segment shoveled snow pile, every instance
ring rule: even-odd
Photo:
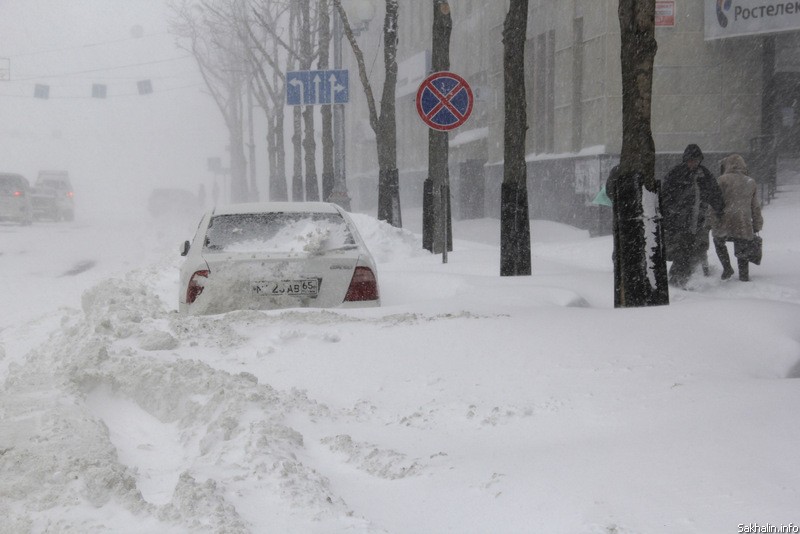
[[[385,222],[364,214],[352,213],[350,215],[372,254],[378,263],[387,263],[397,260],[430,255],[422,247],[421,240],[419,236],[401,228],[397,228]]]
[[[285,422],[286,415],[297,410],[313,416],[329,411],[297,391],[278,392],[246,372],[230,373],[164,351],[194,345],[230,353],[239,349],[246,339],[235,330],[254,321],[264,323],[265,316],[191,319],[175,315],[146,284],[153,272],[131,274],[124,279],[105,281],[83,295],[83,311],[64,314],[61,330],[29,355],[24,364],[11,366],[2,399],[3,441],[27,444],[2,451],[3,474],[0,494],[18,498],[16,505],[2,510],[6,532],[42,531],[63,532],[89,532],[97,529],[118,532],[164,531],[165,523],[188,528],[193,532],[249,532],[237,509],[258,511],[294,506],[301,517],[337,526],[362,523],[349,517],[343,501],[331,493],[326,480],[298,459],[303,450],[303,436]],[[123,516],[75,519],[70,511],[80,503],[127,511]]]
[[[330,408],[310,399],[300,390],[277,391],[249,373],[218,370],[190,356],[210,351],[233,356],[247,343],[246,329],[268,329],[287,321],[326,325],[363,320],[334,312],[235,313],[209,317],[184,317],[174,312],[175,288],[164,283],[165,273],[177,271],[179,260],[162,258],[156,266],[100,282],[82,295],[81,310],[63,310],[59,329],[18,364],[10,364],[0,405],[2,442],[16,444],[0,451],[4,476],[0,478],[0,512],[6,532],[50,531],[57,532],[250,532],[255,516],[243,519],[240,514],[275,516],[277,532],[291,530],[293,522],[313,522],[320,533],[352,527],[370,531],[369,522],[354,517],[341,498],[331,492],[327,479],[303,462],[304,436],[286,422],[287,415],[301,413],[308,418],[333,418]],[[401,455],[393,450],[376,451],[367,444],[354,442],[349,436],[337,435],[321,440],[332,451],[340,451],[378,477],[398,478],[414,471]],[[366,216],[356,215],[369,246],[383,258],[424,255],[415,235]],[[85,505],[106,511],[90,518],[74,517],[75,507]],[[305,335],[293,330],[281,335],[287,339]],[[336,342],[336,334],[330,334],[325,341]],[[295,512],[285,514],[287,504]]]
[[[276,315],[242,312],[210,317],[184,317],[174,312],[175,287],[164,291],[163,277],[179,267],[176,259],[164,259],[149,269],[133,271],[122,278],[106,279],[82,295],[82,311],[64,310],[59,329],[26,357],[23,363],[10,365],[0,406],[3,415],[1,444],[17,443],[1,451],[0,506],[5,531],[92,532],[170,532],[247,532],[256,517],[242,518],[241,514],[267,514],[276,518],[276,531],[291,530],[291,522],[279,527],[281,521],[313,521],[320,533],[357,526],[370,531],[368,522],[354,517],[341,498],[330,492],[327,479],[303,462],[304,436],[287,423],[287,415],[301,413],[307,418],[332,417],[331,410],[297,390],[277,391],[248,372],[230,372],[214,368],[191,356],[209,351],[234,356],[247,342],[246,329],[270,329],[285,319],[322,325],[361,320],[333,312],[283,312]],[[414,253],[414,235],[365,216],[361,220],[374,249],[395,256]],[[386,450],[384,459],[360,458],[370,469],[390,478],[397,478],[397,453]],[[344,436],[330,436],[328,446],[357,458],[363,446]],[[90,519],[73,517],[74,506],[87,505],[108,511]],[[296,512],[285,515],[287,505]]]

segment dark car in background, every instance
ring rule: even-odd
[[[0,173],[0,221],[6,221],[15,222],[24,225],[31,225],[33,218],[33,212],[31,198],[31,189],[29,183],[25,177],[19,174],[9,173]]]
[[[45,171],[39,172],[35,185],[34,193],[32,197],[34,215],[39,219],[49,219],[57,221],[73,221],[75,216],[74,201],[74,191],[67,171]]]

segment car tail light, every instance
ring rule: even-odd
[[[377,300],[379,296],[376,277],[373,272],[369,267],[361,266],[357,266],[355,270],[345,297],[344,301],[362,301]]]
[[[69,198],[73,198],[74,194],[72,191],[70,191],[66,193],[66,196]]]
[[[193,303],[199,295],[203,292],[204,286],[204,281],[200,282],[199,278],[208,278],[210,271],[208,270],[197,270],[191,277],[189,281],[186,293],[186,302],[189,304]]]
[[[18,190],[16,191],[14,191],[13,196],[17,197],[21,197],[24,196],[24,191]]]

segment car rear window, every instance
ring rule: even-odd
[[[38,181],[37,180],[37,185],[48,187],[56,189],[71,189],[70,183],[63,180],[53,179],[43,179]]]
[[[0,175],[0,190],[7,191],[17,190],[21,189],[25,189],[25,185],[20,178],[16,176]]]
[[[355,247],[355,240],[344,218],[339,213],[278,213],[238,214],[220,215],[212,217],[205,238],[204,249],[211,252],[266,252],[319,254],[327,250]]]

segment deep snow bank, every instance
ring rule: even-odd
[[[279,392],[250,374],[225,372],[190,357],[204,352],[235,353],[247,342],[247,329],[283,322],[283,316],[244,312],[212,317],[184,317],[174,313],[174,276],[180,259],[171,255],[148,268],[102,281],[82,294],[81,311],[62,309],[59,329],[18,363],[10,363],[0,403],[0,471],[0,508],[5,532],[251,532],[255,518],[274,515],[278,532],[308,521],[310,530],[329,531],[359,526],[359,530],[372,530],[368,523],[355,517],[344,502],[331,491],[327,479],[303,463],[304,437],[286,422],[286,415],[300,413],[308,417],[330,417],[329,409],[296,390]],[[379,262],[425,254],[414,234],[356,213],[357,225]],[[306,314],[288,311],[285,318],[324,324],[356,320],[333,312],[313,312]],[[391,450],[383,461],[370,457],[368,469],[383,469],[398,477],[406,468],[393,466],[402,460]],[[355,458],[363,447],[343,435],[329,439],[331,450],[345,450]],[[95,508],[96,514],[75,513],[81,507]]]
[[[248,522],[236,509],[295,508],[298,520],[354,524],[344,503],[329,490],[327,480],[298,460],[303,447],[303,437],[283,421],[286,414],[296,410],[316,414],[327,411],[298,392],[278,392],[247,373],[231,374],[168,352],[190,344],[211,350],[234,351],[245,339],[235,329],[251,321],[245,313],[230,321],[225,318],[186,318],[170,312],[150,286],[161,268],[175,268],[168,263],[151,270],[129,273],[124,279],[106,280],[83,294],[83,313],[69,312],[62,318],[62,329],[29,355],[21,365],[11,365],[0,404],[4,422],[0,439],[0,495],[4,495],[0,510],[10,531],[107,532],[141,531],[249,532]],[[120,425],[114,412],[105,406],[127,402],[118,417],[130,417],[132,406],[170,429],[178,443],[170,457],[156,467],[173,472],[152,494],[168,494],[162,505],[147,500],[140,490],[156,472],[144,472],[144,457],[157,443],[158,435],[138,435],[142,442],[128,442],[135,435],[135,419]],[[85,505],[106,510],[94,518],[74,517],[70,510]],[[130,524],[130,514],[137,514],[136,526]]]

